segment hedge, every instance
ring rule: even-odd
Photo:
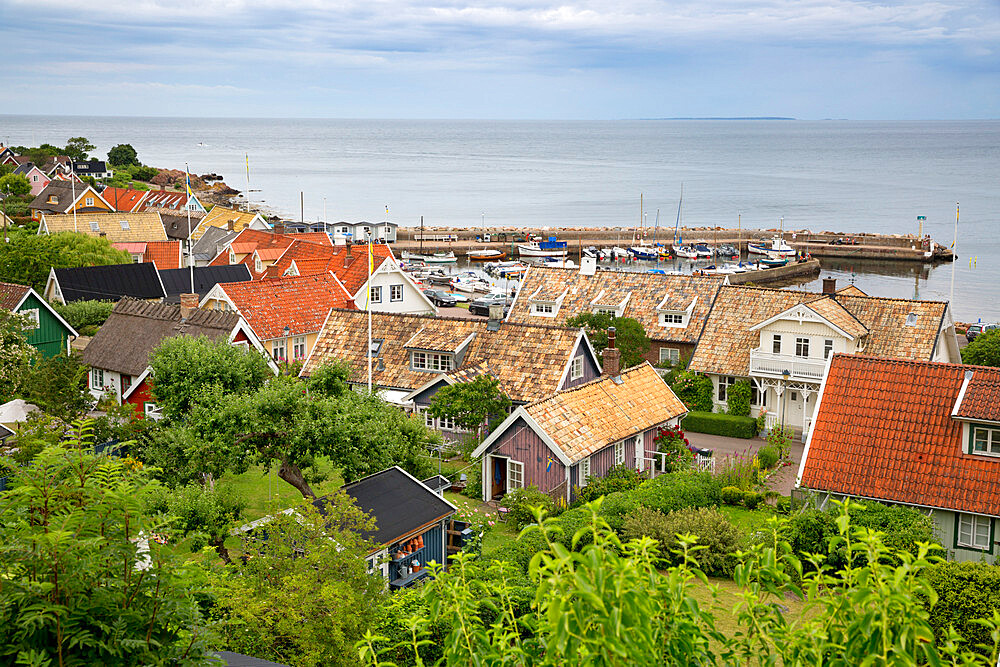
[[[757,424],[755,419],[748,417],[742,417],[717,413],[693,411],[688,414],[681,423],[682,428],[687,431],[706,433],[731,437],[750,439],[757,435]]]
[[[935,565],[925,570],[928,581],[938,596],[937,602],[932,606],[926,597],[923,602],[930,615],[929,622],[940,642],[946,637],[948,628],[953,626],[963,638],[962,644],[967,648],[988,654],[988,650],[978,648],[982,644],[993,646],[989,629],[974,622],[975,619],[989,618],[1000,605],[1000,567],[981,562],[948,562]]]

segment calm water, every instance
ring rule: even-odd
[[[306,219],[323,219],[336,220],[384,219],[386,204],[392,221],[415,226],[423,214],[427,225],[479,225],[484,212],[487,226],[625,226],[639,223],[639,196],[642,192],[650,225],[659,209],[661,226],[673,226],[682,182],[684,189],[683,223],[692,226],[715,225],[735,226],[739,211],[746,228],[773,228],[783,215],[786,230],[916,232],[916,215],[926,215],[925,231],[941,242],[952,243],[956,201],[962,203],[954,304],[957,319],[1000,320],[1000,122],[875,122],[633,121],[592,122],[390,121],[40,117],[0,116],[0,140],[14,144],[63,143],[71,136],[88,136],[103,156],[115,143],[131,143],[146,164],[221,173],[234,188],[246,188],[245,154],[249,154],[251,198],[291,218],[299,216],[299,191],[304,192]],[[830,273],[877,295],[949,299],[953,267],[830,262]]]

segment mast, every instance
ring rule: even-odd
[[[741,243],[742,239],[741,232],[741,211],[738,211],[738,237],[736,249],[737,249],[737,256],[738,262],[741,266],[741,258],[742,254]]]
[[[188,259],[190,275],[190,285],[191,289],[190,293],[195,294],[194,275],[194,266],[191,233],[190,200],[192,196],[190,184],[188,163],[185,163],[185,185],[187,196],[187,201],[185,207],[187,211],[188,241]]]
[[[676,246],[678,243],[678,239],[679,225],[681,217],[681,212],[683,196],[683,182],[681,188],[681,192],[679,201],[676,222],[673,243]],[[679,243],[683,243],[682,238],[681,238]]]
[[[953,304],[954,298],[955,270],[955,264],[957,264],[957,241],[959,217],[959,203],[956,201],[956,214],[954,232],[954,238],[952,246],[952,251],[953,255],[952,260],[953,272],[952,270],[949,304],[949,308],[954,314],[954,308]]]
[[[638,241],[641,246],[642,242],[644,228],[644,224],[643,219],[644,219],[643,204],[643,193],[640,193],[640,228],[639,232]]]
[[[424,227],[424,217],[422,214],[420,217],[420,233],[419,250],[419,254],[423,254]]]

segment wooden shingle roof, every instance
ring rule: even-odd
[[[422,386],[439,374],[411,369],[408,342],[421,330],[428,336],[434,331],[450,340],[464,339],[473,336],[461,355],[459,369],[484,362],[499,379],[513,402],[535,401],[556,391],[560,385],[582,331],[578,329],[545,325],[505,323],[495,332],[487,331],[487,321],[456,318],[374,312],[372,316],[372,337],[379,347],[372,376],[377,386],[411,391]],[[301,373],[306,376],[328,360],[346,361],[352,372],[351,381],[363,384],[367,379],[367,312],[333,309],[329,315]]]
[[[963,421],[951,417],[968,371],[986,387],[1000,383],[1000,369],[923,361],[912,361],[837,354],[832,359],[811,433],[799,471],[799,486],[808,488],[867,498],[995,516],[1000,516],[1000,458],[968,454],[968,443],[963,440]]]
[[[576,462],[611,444],[687,413],[685,406],[647,361],[622,372],[620,378],[603,377],[580,386],[562,391],[523,408],[538,425],[559,447],[571,462]]]
[[[535,293],[538,300],[554,300],[566,292],[555,319],[561,323],[577,315],[594,312],[597,305],[618,305],[628,296],[628,302],[622,316],[639,320],[650,339],[688,343],[696,342],[710,310],[715,294],[726,278],[714,276],[683,276],[626,272],[599,271],[592,275],[584,275],[577,269],[530,267],[525,277],[506,321],[522,323],[534,323],[544,319],[531,314],[529,299]],[[686,329],[660,326],[658,308],[664,302],[666,308],[684,310],[693,302],[694,306]]]

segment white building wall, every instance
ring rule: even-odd
[[[371,283],[373,288],[380,287],[380,300],[371,302],[371,311],[376,312],[402,313],[409,314],[436,314],[436,309],[423,295],[412,281],[408,279],[398,267],[381,268],[372,276]],[[355,305],[362,310],[366,310],[367,296],[367,284],[355,296]],[[396,302],[391,299],[393,285],[402,289],[402,299]]]

